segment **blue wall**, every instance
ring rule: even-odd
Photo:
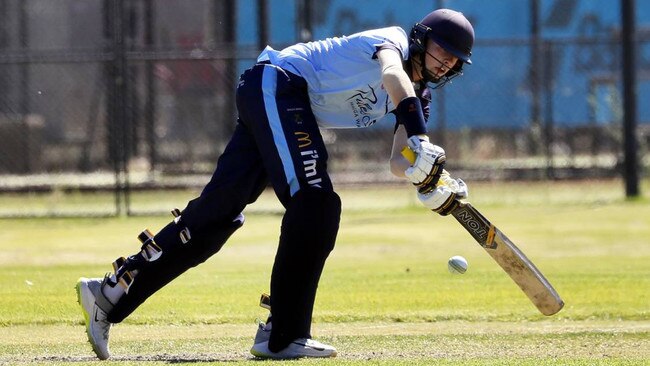
[[[408,30],[427,13],[440,5],[462,11],[474,25],[477,39],[473,54],[473,65],[466,67],[465,75],[443,89],[444,116],[432,109],[432,123],[443,118],[449,128],[461,128],[467,126],[527,126],[530,122],[533,102],[529,71],[531,60],[531,51],[528,41],[531,31],[530,1],[521,0],[416,0],[394,1],[364,0],[314,0],[313,39],[349,34],[370,28],[398,25]],[[608,0],[540,0],[540,26],[542,42],[552,42],[552,52],[540,58],[540,65],[547,67],[548,74],[542,76],[540,107],[542,121],[551,120],[558,126],[613,123],[620,121],[620,42],[610,42],[611,36],[620,30],[620,1]],[[269,0],[270,24],[270,44],[275,48],[281,48],[299,40],[297,0]],[[650,72],[650,1],[637,1],[637,25],[639,37],[645,40],[639,50],[639,75]],[[256,0],[239,1],[238,37],[241,44],[257,44]],[[650,123],[650,104],[643,101],[650,100],[650,76],[645,75],[638,80],[639,118],[640,123]],[[577,44],[569,42],[581,37],[604,38],[598,42]],[[543,90],[547,86],[553,87],[549,93]]]

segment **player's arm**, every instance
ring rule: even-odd
[[[394,112],[398,122],[398,127],[394,135],[393,146],[390,162],[390,171],[398,177],[405,177],[412,181],[421,192],[425,193],[433,190],[442,170],[446,159],[444,151],[441,147],[431,144],[426,134],[426,124],[421,103],[416,94],[410,79],[402,66],[402,59],[400,53],[395,49],[388,47],[377,50],[377,58],[380,63],[382,75],[382,83],[393,103],[396,107]],[[417,158],[411,165],[398,152],[402,147],[407,145],[416,153]]]
[[[401,154],[401,150],[407,145],[407,135],[404,126],[400,125],[399,124],[393,136],[393,142],[392,146],[390,159],[389,164],[391,173],[395,176],[401,178],[406,178],[405,171],[410,167],[411,163]]]
[[[410,79],[402,66],[402,59],[400,53],[396,49],[390,48],[383,48],[377,51],[376,56],[381,66],[382,74],[382,82],[394,105],[397,106],[403,99],[410,97],[416,97],[416,94]]]
[[[393,104],[397,106],[404,100],[408,98],[415,98],[416,94],[410,79],[402,66],[402,61],[400,53],[396,49],[388,48],[383,48],[378,51],[376,55],[381,66],[382,74],[382,82]],[[407,132],[404,124],[399,124],[393,138],[393,144],[390,159],[390,169],[391,173],[398,177],[405,178],[405,171],[411,165],[400,153],[402,148],[407,145]]]
[[[394,134],[390,162],[390,170],[395,176],[408,178],[417,188],[419,198],[425,206],[443,215],[448,214],[455,206],[456,199],[467,195],[467,188],[453,189],[444,185],[435,187],[443,172],[446,156],[444,151],[441,147],[431,144],[426,134],[426,125],[421,103],[416,94],[410,79],[403,68],[400,54],[396,49],[386,48],[378,51],[377,56],[381,66],[383,84],[393,103],[396,107],[395,113],[398,120],[398,126]],[[400,153],[406,145],[416,154],[414,161],[409,161]],[[458,180],[462,187],[466,187],[463,181]]]

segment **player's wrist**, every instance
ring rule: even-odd
[[[416,135],[426,135],[427,130],[421,103],[418,97],[406,97],[398,105],[395,110],[398,123],[403,124],[409,137]]]
[[[429,137],[425,134],[419,134],[409,137],[411,138],[415,138],[419,140],[419,141],[423,141],[430,142],[430,141]]]

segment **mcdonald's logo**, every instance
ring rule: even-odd
[[[297,131],[293,133],[297,136],[298,144],[299,148],[303,148],[311,145],[312,142],[308,133],[300,131]]]

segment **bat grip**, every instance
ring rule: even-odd
[[[416,155],[414,151],[412,150],[407,146],[406,146],[402,148],[401,153],[404,158],[408,160],[410,164],[413,164],[414,163],[416,159]]]

